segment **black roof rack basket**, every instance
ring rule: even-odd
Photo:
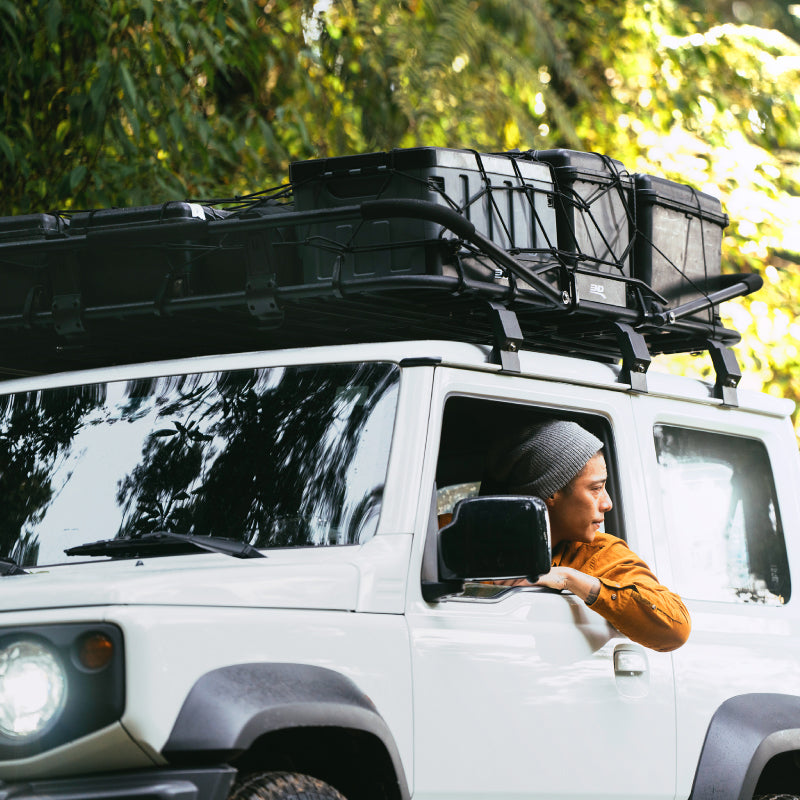
[[[347,168],[343,180],[332,159],[313,169],[297,166],[294,185],[241,202],[228,212],[184,201],[136,209],[114,209],[71,215],[36,215],[0,218],[0,371],[20,373],[237,350],[418,338],[440,338],[494,344],[502,368],[517,370],[516,351],[527,348],[622,363],[621,380],[644,392],[651,354],[710,350],[717,370],[717,392],[723,402],[734,404],[738,370],[729,349],[740,337],[719,322],[718,303],[758,289],[762,280],[756,275],[696,274],[685,282],[677,305],[636,274],[636,263],[646,262],[651,279],[672,258],[657,245],[658,225],[641,232],[634,213],[628,223],[614,223],[630,240],[613,255],[606,235],[601,256],[559,245],[560,168],[539,159],[420,148],[405,153],[399,172],[378,159],[372,170]],[[464,179],[459,203],[442,187],[471,157],[479,164],[477,188]],[[598,194],[585,169],[568,173],[572,203],[580,180]],[[728,221],[701,207],[694,218],[719,230]],[[608,185],[627,193],[628,206],[636,202],[636,180],[619,180]],[[649,185],[647,202],[661,213],[663,187]],[[389,193],[374,189],[397,181],[396,173],[407,183]],[[675,268],[684,276],[692,270],[691,255]],[[322,182],[328,200],[306,195]],[[368,182],[354,187],[347,182],[354,174]],[[651,243],[648,250],[635,238],[641,234]]]

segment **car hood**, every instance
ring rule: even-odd
[[[114,605],[157,605],[306,608],[342,610],[355,610],[358,596],[359,571],[356,565],[345,560],[312,558],[309,563],[295,558],[285,562],[271,557],[260,559],[239,559],[217,554],[195,554],[155,558],[145,558],[115,561],[104,560],[32,569],[28,574],[0,577],[0,612],[56,608]]]

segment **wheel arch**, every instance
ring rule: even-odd
[[[800,751],[800,696],[766,693],[754,693],[735,696],[721,704],[711,719],[700,755],[692,789],[690,800],[718,800],[722,798],[748,800],[752,797],[761,776],[768,764],[781,755]]]
[[[324,749],[320,744],[346,743],[352,752],[367,750],[380,757],[372,769],[372,780],[387,785],[387,797],[404,800],[410,796],[404,770],[392,732],[372,702],[350,678],[334,670],[305,664],[281,663],[254,663],[227,666],[207,673],[199,678],[186,697],[162,753],[171,763],[190,763],[211,758],[241,765],[254,764],[259,758],[282,749],[301,755]],[[330,779],[330,775],[317,775],[323,779]]]

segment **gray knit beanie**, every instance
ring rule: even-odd
[[[528,427],[511,437],[506,437],[495,445],[489,455],[486,473],[481,488],[481,494],[522,494],[545,498],[564,488],[583,469],[586,464],[603,446],[603,442],[576,423],[569,421],[552,420]]]

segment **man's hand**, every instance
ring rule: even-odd
[[[560,591],[569,590],[590,605],[597,599],[601,586],[600,582],[597,578],[568,567],[554,567],[546,574],[541,576],[534,585],[546,587]]]

